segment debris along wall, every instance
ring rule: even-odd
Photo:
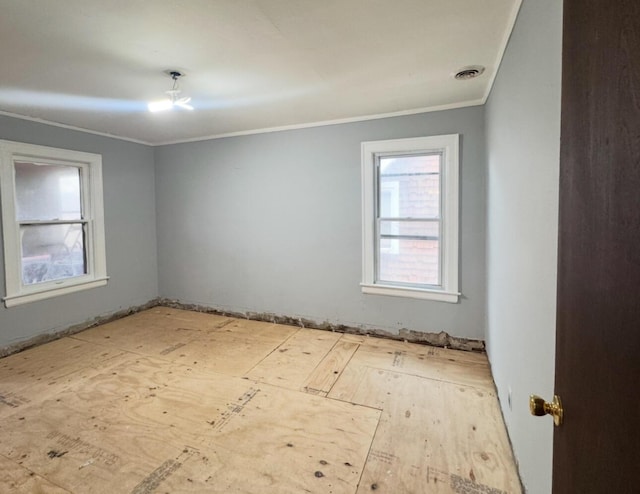
[[[333,324],[327,321],[320,322],[302,318],[297,318],[269,313],[243,313],[220,310],[205,306],[194,304],[186,304],[176,300],[164,299],[158,299],[157,304],[161,306],[233,317],[295,326],[303,328],[319,329],[349,334],[353,334],[384,338],[459,350],[483,352],[485,348],[483,340],[463,338],[452,336],[443,331],[436,333],[423,332],[402,328],[396,334],[380,329],[347,326],[342,324]]]

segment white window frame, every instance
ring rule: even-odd
[[[363,293],[414,298],[454,303],[458,302],[460,294],[458,290],[459,250],[459,134],[365,142],[361,143],[362,212],[362,278],[361,288]],[[440,276],[441,282],[440,286],[419,287],[408,285],[383,283],[376,280],[377,237],[376,232],[377,169],[379,157],[435,152],[442,153],[440,190],[441,196],[441,225],[440,248],[441,255]]]
[[[6,295],[3,299],[6,307],[10,307],[106,285],[107,281],[104,223],[102,173],[102,159],[101,155],[10,141],[0,140],[0,187],[2,214],[2,229],[4,244],[4,258]],[[75,166],[81,170],[81,199],[86,232],[85,240],[86,264],[86,274],[79,276],[26,285],[22,282],[22,269],[20,227],[16,211],[15,166],[16,161],[33,162],[56,165]]]

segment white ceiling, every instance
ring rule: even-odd
[[[520,6],[520,0],[0,0],[0,111],[153,144],[182,141],[268,129],[353,120],[484,103]],[[146,102],[163,98],[172,81],[163,71],[176,68],[188,74],[180,83],[184,96],[192,96],[193,112],[175,110],[163,113],[148,113]],[[486,66],[483,76],[469,81],[454,81],[452,74],[468,64]]]

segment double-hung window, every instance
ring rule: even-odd
[[[367,142],[362,143],[363,279],[361,286],[364,293],[429,299],[454,303],[458,301],[458,254],[459,136],[451,135]]]
[[[0,140],[0,183],[6,295],[3,300],[8,307],[107,284],[104,232],[101,162],[101,155]]]

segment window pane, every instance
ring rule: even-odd
[[[73,166],[44,165],[26,162],[15,162],[17,217],[18,221],[35,220],[74,220],[82,218],[81,201],[80,169]]]
[[[379,205],[378,216],[386,217],[438,218],[440,214],[440,176],[441,154],[429,154],[416,156],[386,157],[380,159],[379,175],[378,179],[379,189]]]
[[[399,183],[396,181],[388,181],[381,184],[379,195],[380,195],[379,202],[379,217],[387,218],[392,217],[397,218],[399,215],[400,200],[399,199]]]
[[[27,285],[42,282],[84,275],[86,271],[84,240],[84,231],[81,223],[75,224],[24,226],[20,228],[22,251],[22,276],[23,284]]]
[[[380,239],[378,254],[378,281],[425,285],[439,285],[439,240],[432,240]]]

